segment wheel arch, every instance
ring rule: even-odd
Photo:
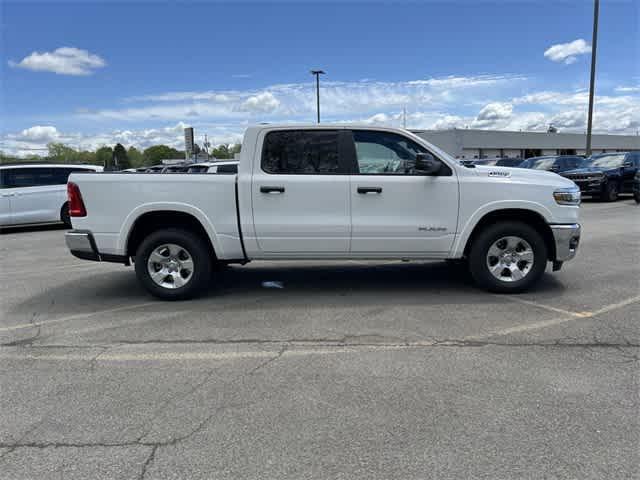
[[[59,217],[62,222],[63,220],[63,215],[66,207],[67,209],[69,204],[68,200],[65,200],[61,206],[59,212]]]
[[[178,210],[168,210],[154,210],[143,213],[136,218],[132,223],[127,235],[124,249],[126,257],[134,257],[137,249],[144,238],[155,231],[170,228],[180,228],[194,233],[203,238],[206,242],[213,259],[217,258],[217,251],[216,246],[211,234],[203,224],[201,220],[191,213]]]
[[[524,223],[532,227],[541,234],[545,242],[547,249],[548,259],[551,260],[555,258],[555,243],[553,233],[545,218],[538,212],[524,208],[505,208],[491,211],[483,215],[473,228],[464,242],[463,255],[467,256],[472,244],[479,233],[490,225],[505,221],[511,221]]]

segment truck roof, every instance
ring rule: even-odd
[[[103,167],[98,165],[88,164],[67,164],[45,163],[14,162],[16,163],[8,163],[0,164],[0,169],[20,167],[18,168],[80,168],[96,170],[102,171]]]

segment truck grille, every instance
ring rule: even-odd
[[[565,177],[573,181],[595,181],[600,179],[601,177],[600,176],[586,175],[567,175],[569,176]]]

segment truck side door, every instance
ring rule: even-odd
[[[253,219],[257,244],[260,250],[266,254],[302,256],[346,254],[349,250],[351,227],[349,193],[349,175],[344,163],[340,139],[344,137],[344,129],[287,129],[267,131],[263,136],[261,152],[256,152],[260,157],[260,165],[254,165],[252,185],[252,199]]]
[[[454,171],[445,164],[439,176],[426,176],[416,173],[413,169],[417,152],[431,153],[412,139],[396,133],[378,130],[353,130],[353,151],[355,162],[355,172],[351,177],[351,187],[352,231],[351,252],[355,254],[378,256],[406,254],[416,256],[443,256],[450,251],[457,228],[459,195],[457,178]]]

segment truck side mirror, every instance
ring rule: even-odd
[[[425,153],[421,152],[416,154],[415,163],[414,169],[416,173],[424,175],[436,175],[440,170],[442,165],[441,161],[432,156],[430,153]]]
[[[624,160],[623,166],[626,168],[630,168],[634,166],[632,161],[630,160],[626,160],[625,162]]]

